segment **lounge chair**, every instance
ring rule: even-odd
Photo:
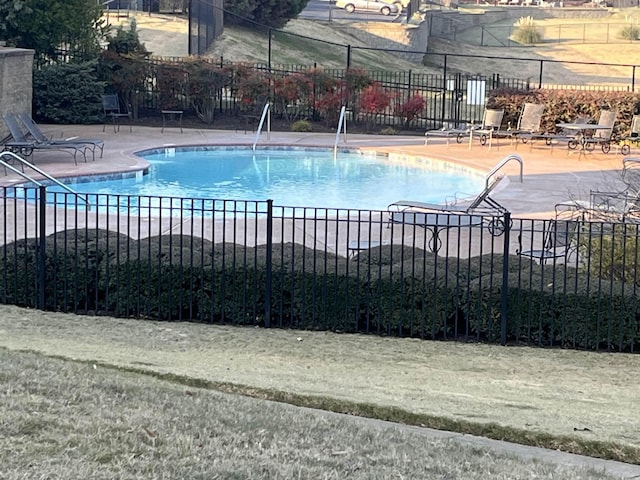
[[[588,132],[584,137],[578,139],[579,142],[583,142],[585,150],[589,151],[594,149],[596,145],[600,145],[602,152],[606,154],[610,151],[614,127],[618,114],[618,110],[602,110],[600,113],[597,125],[598,128],[593,130],[593,133]]]
[[[120,121],[126,118],[131,133],[132,131],[131,118],[132,120],[131,109],[127,105],[125,109],[121,103],[118,94],[106,94],[102,96],[102,101],[104,116],[103,133],[106,128],[107,120],[111,119],[114,129],[114,133],[120,130]]]
[[[86,156],[87,144],[78,144],[70,142],[63,144],[57,144],[46,142],[39,142],[34,139],[28,139],[19,124],[16,114],[4,114],[3,119],[9,130],[13,140],[4,143],[4,149],[27,156],[32,155],[35,150],[55,150],[67,152],[73,156],[74,162],[77,166],[77,154],[81,152],[86,163]]]
[[[484,145],[488,143],[490,149],[492,145],[493,139],[504,138],[510,138],[512,133],[508,130],[503,130],[501,127],[504,114],[504,110],[500,109],[485,109],[483,116],[483,120],[482,124],[478,129],[474,129],[472,133],[475,136],[479,136],[480,144]]]
[[[65,139],[54,139],[46,136],[33,120],[31,116],[26,113],[20,113],[17,116],[33,138],[38,142],[43,143],[47,143],[55,145],[78,144],[86,144],[87,146],[92,152],[93,159],[95,160],[95,150],[97,147],[100,151],[100,158],[102,158],[104,145],[104,141],[100,139],[88,139],[73,137]]]
[[[544,112],[545,104],[525,103],[519,118],[518,123],[515,129],[511,130],[511,134],[516,142],[519,140],[523,143],[532,142],[538,139],[545,139],[545,134],[541,130],[542,119]]]
[[[473,128],[473,124],[468,124],[464,127],[443,127],[442,129],[434,130],[427,130],[425,133],[425,146],[427,146],[430,138],[445,138],[448,146],[453,138],[459,144],[471,135]]]
[[[635,144],[637,146],[640,141],[640,115],[634,115],[632,118],[630,129],[628,133],[618,139],[619,145],[620,153],[624,155],[629,155],[631,151],[631,144]]]
[[[502,234],[506,228],[502,216],[509,211],[489,196],[504,177],[503,175],[489,178],[482,192],[465,204],[456,202],[451,204],[438,204],[401,200],[394,202],[388,206],[389,224],[401,224],[424,228],[432,232],[432,242],[430,246],[433,252],[438,251],[439,245],[438,232],[443,229],[486,225],[491,235],[497,236]]]

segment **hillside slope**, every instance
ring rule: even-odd
[[[442,73],[443,54],[449,54],[447,65],[449,71],[462,71],[538,80],[541,60],[567,62],[590,62],[591,66],[581,64],[544,62],[544,83],[563,84],[587,84],[628,85],[633,74],[633,67],[604,67],[593,64],[600,63],[631,64],[638,63],[637,44],[632,42],[609,44],[563,43],[545,43],[533,46],[483,47],[438,39],[430,39],[429,52],[438,54],[427,56],[427,65],[410,62],[399,57],[397,53],[358,49],[367,45],[348,32],[348,24],[297,19],[289,22],[282,33],[275,32],[272,37],[271,62],[276,65],[315,65],[325,68],[344,68],[347,63],[347,45],[352,45],[350,64],[364,69]],[[112,18],[111,24],[116,25],[136,20],[140,37],[150,51],[159,56],[187,56],[187,19],[168,16],[140,14],[126,18]],[[236,28],[227,28],[210,50],[209,55],[227,60],[267,63],[269,59],[268,35],[255,30]],[[618,12],[606,21],[617,21],[625,15]],[[454,55],[472,55],[491,58],[453,57]],[[585,23],[593,23],[593,19],[583,19]],[[513,59],[530,59],[535,61],[519,61]],[[570,19],[576,23],[580,19]]]

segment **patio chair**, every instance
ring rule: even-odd
[[[121,103],[118,94],[106,94],[102,96],[102,103],[104,115],[103,133],[106,128],[107,120],[110,118],[114,128],[114,133],[120,130],[120,121],[126,119],[129,126],[130,132],[132,132],[132,119],[131,110],[129,106]]]
[[[97,147],[100,151],[100,159],[103,155],[104,141],[100,139],[87,139],[75,137],[64,139],[54,139],[45,135],[29,114],[25,113],[20,113],[16,115],[36,142],[47,143],[55,145],[78,144],[86,144],[88,149],[91,150],[93,159],[95,161],[95,150]]]
[[[578,229],[581,222],[577,219],[564,219],[556,218],[551,220],[543,220],[541,229],[533,230],[527,249],[523,249],[522,234],[518,234],[518,247],[517,254],[523,257],[529,258],[538,262],[543,265],[550,260],[556,261],[559,259],[563,259],[565,263],[570,255],[577,251],[577,246],[576,238]],[[540,245],[536,246],[536,238],[542,236],[542,241]]]
[[[545,104],[525,103],[518,120],[518,123],[515,129],[511,130],[511,133],[517,145],[518,140],[525,143],[539,139],[545,139],[545,134],[541,130],[542,119],[545,108]]]
[[[640,190],[640,157],[624,157],[622,163],[623,161],[623,166],[621,175],[621,179],[626,186],[628,190]]]
[[[425,146],[427,146],[430,138],[445,138],[448,146],[453,138],[459,145],[464,139],[469,138],[474,128],[473,124],[467,124],[464,127],[460,126],[461,127],[446,126],[440,129],[428,130],[425,133]]]
[[[388,224],[395,223],[408,224],[433,230],[433,235],[437,236],[438,229],[465,226],[480,226],[485,224],[492,235],[497,236],[502,234],[506,228],[502,216],[509,211],[489,196],[491,193],[503,179],[503,175],[488,178],[484,189],[467,203],[460,202],[456,200],[450,204],[438,204],[401,200],[394,202],[388,206],[389,217]]]
[[[606,154],[610,151],[614,127],[618,114],[618,110],[614,109],[615,110],[603,110],[600,112],[599,119],[597,124],[598,128],[586,134],[584,138],[577,140],[584,142],[585,150],[590,151],[594,149],[596,145],[600,145],[602,152]]]
[[[502,122],[504,115],[504,110],[500,109],[485,109],[483,116],[483,121],[481,126],[477,129],[473,130],[473,135],[479,136],[480,144],[484,145],[488,143],[490,149],[494,139],[503,138],[510,138],[512,133],[508,130],[502,130]]]
[[[618,139],[619,149],[620,153],[624,155],[629,155],[631,151],[631,144],[635,144],[637,146],[640,141],[640,115],[634,115],[632,118],[630,129],[625,136],[623,136]]]
[[[8,128],[13,140],[9,141],[4,144],[5,149],[22,155],[26,157],[31,156],[35,150],[56,150],[63,151],[72,155],[75,163],[77,166],[77,154],[81,152],[86,163],[86,156],[87,144],[78,144],[70,142],[62,144],[58,144],[46,142],[39,142],[34,139],[28,139],[19,124],[16,114],[4,114],[3,119]]]

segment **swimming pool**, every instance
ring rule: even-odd
[[[386,209],[389,204],[400,199],[440,203],[450,199],[454,193],[477,194],[484,186],[484,176],[475,170],[432,159],[400,155],[377,155],[372,152],[340,151],[335,160],[331,149],[293,148],[262,148],[253,152],[250,148],[198,146],[194,147],[166,147],[138,152],[137,155],[149,161],[151,165],[147,175],[104,181],[89,181],[90,177],[71,181],[72,188],[78,192],[111,195],[118,194],[199,199],[273,200],[275,205],[308,207],[366,209]],[[53,185],[50,190],[62,190]]]

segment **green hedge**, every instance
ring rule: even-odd
[[[365,251],[350,259],[295,244],[273,245],[271,277],[272,285],[270,326],[289,328],[359,332],[437,339],[460,337],[492,342],[500,340],[504,255],[487,255],[465,259],[439,257],[430,252],[403,246],[384,246]],[[266,246],[246,247],[235,244],[222,244],[187,236],[159,236],[138,240],[103,230],[68,231],[46,237],[45,308],[50,310],[166,320],[182,320],[266,326]],[[589,349],[634,350],[638,320],[637,297],[627,283],[604,281],[564,265],[540,265],[510,255],[507,276],[507,338],[510,342]],[[3,273],[0,279],[2,302],[32,307],[38,306],[37,280],[38,244],[34,238],[8,244],[0,251]]]

